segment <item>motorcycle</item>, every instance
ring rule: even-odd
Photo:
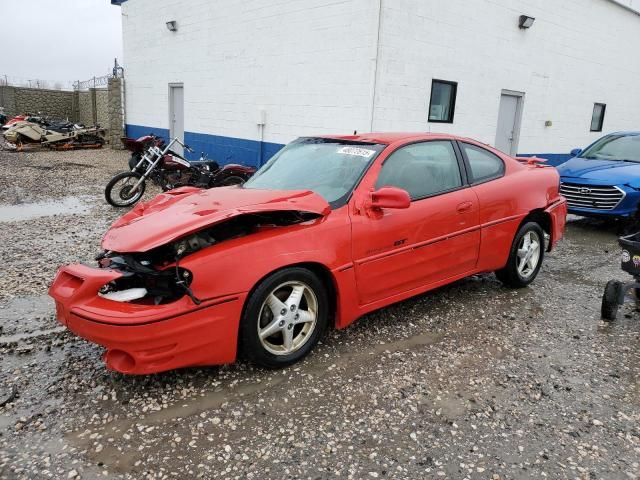
[[[9,150],[22,151],[27,147],[46,147],[57,150],[67,150],[83,148],[101,148],[104,143],[105,130],[97,126],[87,128],[80,125],[73,125],[68,122],[52,124],[39,120],[39,122],[23,120],[15,122],[3,133],[4,141],[4,147]]]
[[[133,205],[143,196],[148,178],[164,191],[184,186],[193,186],[201,188],[209,188],[233,185],[244,183],[257,169],[237,164],[231,164],[220,167],[217,162],[208,160],[202,155],[199,161],[190,161],[170,149],[175,144],[180,144],[186,151],[193,152],[191,148],[175,137],[167,146],[162,139],[153,135],[147,135],[136,140],[124,137],[122,141],[126,148],[133,152],[129,162],[130,171],[118,173],[109,181],[105,189],[105,200],[114,207],[124,207]]]

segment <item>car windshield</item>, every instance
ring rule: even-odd
[[[640,162],[640,135],[617,135],[616,134],[603,137],[579,155],[583,158],[590,159],[619,161]]]
[[[261,168],[244,184],[244,188],[257,189],[290,190],[310,190],[320,195],[334,208],[344,204],[359,181],[368,166],[387,145],[322,138],[299,138],[281,150]]]

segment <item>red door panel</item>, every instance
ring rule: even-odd
[[[403,210],[385,210],[381,212],[358,213],[352,216],[353,251],[360,304],[366,304],[472,270],[476,267],[480,241],[478,201],[472,189],[466,188],[460,190],[412,202],[410,208]]]

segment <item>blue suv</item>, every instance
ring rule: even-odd
[[[561,177],[561,193],[566,197],[570,213],[583,216],[621,218],[634,217],[639,212],[640,193],[640,132],[616,132],[602,137],[584,150],[576,149],[571,152],[574,157],[557,167]]]

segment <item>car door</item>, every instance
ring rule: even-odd
[[[480,145],[459,141],[459,147],[465,161],[469,182],[478,199],[480,210],[479,222],[481,229],[481,237],[478,270],[492,270],[503,267],[507,260],[513,239],[521,221],[521,217],[518,213],[517,203],[518,193],[525,185],[517,181],[515,176],[506,175],[506,166],[503,159],[497,154]]]
[[[352,215],[352,249],[360,304],[364,305],[447,279],[474,269],[478,259],[479,237],[479,217],[477,197],[467,184],[461,156],[455,145],[447,140],[435,140],[402,146],[389,155],[379,169],[372,168],[375,177],[360,185],[365,189],[378,189],[385,186],[394,186],[405,190],[410,194],[411,202],[408,209],[383,209],[379,211],[356,209]]]

